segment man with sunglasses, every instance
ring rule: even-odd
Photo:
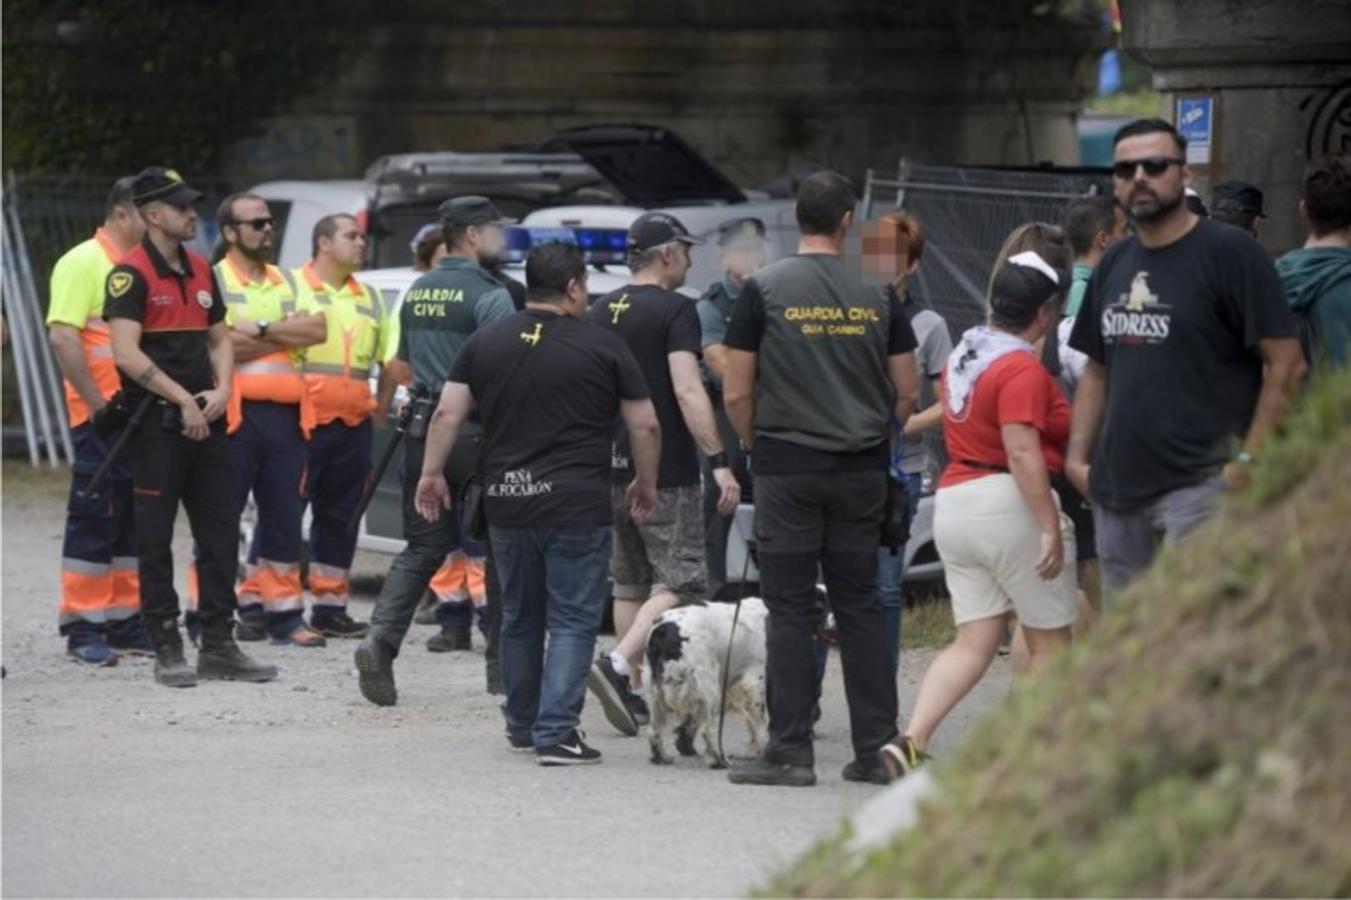
[[[276,667],[258,663],[240,651],[232,636],[238,519],[232,462],[224,422],[232,391],[233,351],[225,322],[225,305],[208,262],[182,245],[196,236],[198,216],[193,204],[203,197],[171,169],[153,167],[142,170],[133,183],[133,197],[146,227],[146,237],[108,274],[104,315],[109,321],[113,356],[129,408],[149,411],[135,422],[130,457],[133,475],[136,545],[144,621],[155,650],[154,678],[168,687],[189,687],[206,678],[262,682],[277,677]],[[199,551],[198,569],[201,592],[202,644],[195,672],[186,662],[178,626],[179,604],[173,581],[172,539],[180,500],[185,505]]]
[[[1172,544],[1213,514],[1220,491],[1241,488],[1264,440],[1277,425],[1305,368],[1295,326],[1272,262],[1258,244],[1243,232],[1199,218],[1185,204],[1186,142],[1165,120],[1149,119],[1129,123],[1116,133],[1113,172],[1117,200],[1134,224],[1134,234],[1109,248],[1091,277],[1069,343],[1089,357],[1078,387],[1066,471],[1076,487],[1094,502],[1097,547],[1106,588],[1115,593],[1151,565],[1159,537]]]
[[[236,507],[241,512],[251,492],[258,510],[256,537],[240,592],[236,639],[254,641],[270,636],[276,642],[308,647],[323,646],[326,640],[305,625],[300,566],[303,508],[301,493],[307,441],[314,427],[314,412],[303,378],[304,348],[323,342],[328,334],[323,314],[298,306],[295,277],[271,263],[275,245],[274,223],[265,200],[257,195],[238,193],[224,198],[217,212],[225,254],[213,268],[225,303],[225,320],[235,355],[234,382],[227,411],[227,431],[235,469]],[[189,633],[193,633],[195,590],[190,592]]]

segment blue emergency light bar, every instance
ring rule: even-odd
[[[551,227],[515,227],[505,228],[507,244],[502,257],[505,263],[523,263],[532,246],[550,242],[561,242],[575,244],[581,249],[585,263],[589,265],[621,265],[626,262],[627,248],[627,231],[622,229]]]

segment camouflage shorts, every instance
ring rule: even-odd
[[[614,513],[614,544],[611,567],[615,598],[619,600],[642,601],[661,588],[677,595],[682,603],[706,599],[706,579],[702,490],[699,485],[658,490],[656,507],[651,518],[644,523],[635,523],[630,516],[623,484],[612,487],[612,502]]]

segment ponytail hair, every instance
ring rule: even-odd
[[[1053,268],[1037,254],[1029,251],[1011,257],[996,273],[991,284],[990,311],[990,325],[1010,331],[1022,331],[1032,324],[1043,307],[1060,302],[1062,291],[1059,277]]]

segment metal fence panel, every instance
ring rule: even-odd
[[[946,319],[955,342],[966,329],[985,321],[985,294],[994,260],[1007,235],[1017,226],[1036,220],[1060,225],[1068,202],[1076,197],[1111,189],[1106,173],[1094,170],[1030,171],[901,164],[899,175],[890,177],[869,173],[869,217],[898,207],[921,221],[926,240],[924,261],[916,275],[913,290]]]
[[[1058,171],[1029,171],[900,164],[896,176],[869,171],[864,194],[864,218],[873,218],[898,208],[920,221],[925,235],[924,259],[908,288],[946,320],[954,345],[966,330],[986,320],[986,292],[994,261],[1007,236],[1018,226],[1036,220],[1060,225],[1070,199],[1111,189],[1107,173],[1094,170]],[[941,469],[947,457],[941,431],[930,431],[923,437],[926,450]]]

